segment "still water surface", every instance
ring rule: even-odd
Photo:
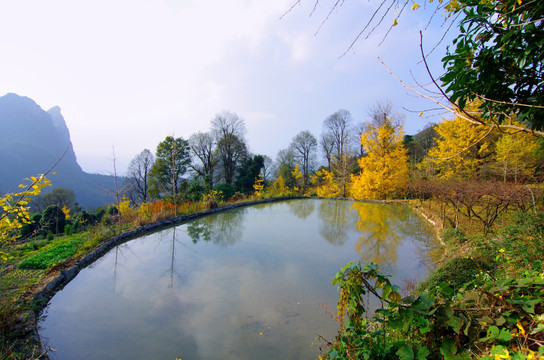
[[[337,292],[331,282],[339,268],[349,261],[376,262],[399,285],[423,279],[440,251],[432,230],[422,219],[406,207],[350,201],[307,199],[257,205],[212,215],[130,241],[114,249],[83,271],[61,291],[53,297],[39,325],[43,343],[55,349],[52,359],[312,359],[319,355],[316,336],[333,337],[338,328],[326,309],[336,310]]]

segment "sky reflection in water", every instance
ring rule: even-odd
[[[57,350],[52,359],[254,359],[315,359],[320,352],[315,342],[317,335],[334,336],[337,326],[324,307],[336,310],[337,292],[331,282],[338,269],[348,261],[377,262],[385,272],[391,274],[394,283],[402,286],[405,280],[421,280],[439,253],[432,229],[408,208],[359,202],[309,199],[259,205],[210,216],[131,241],[114,249],[80,274],[52,299],[40,331],[45,343]]]

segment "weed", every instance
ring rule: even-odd
[[[467,239],[461,230],[457,229],[449,228],[447,228],[442,231],[442,237],[443,241],[449,244],[460,244],[464,243],[468,240]]]
[[[64,243],[59,244],[49,249],[39,253],[24,260],[17,266],[21,269],[46,269],[73,256],[77,251],[79,245],[83,244],[85,240],[79,237]]]

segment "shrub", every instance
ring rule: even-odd
[[[246,199],[246,195],[245,195],[237,190],[230,198],[231,200],[236,201],[241,201],[245,199]]]
[[[96,223],[97,223],[101,222],[102,218],[106,213],[106,209],[102,208],[95,210],[95,215],[94,213]]]
[[[442,237],[443,241],[449,244],[462,243],[466,242],[467,239],[461,230],[452,228],[447,228],[442,231]]]
[[[66,218],[65,214],[60,207],[56,205],[52,205],[47,207],[44,211],[41,217],[40,222],[41,227],[44,233],[53,232],[55,235],[63,231],[66,224]]]
[[[107,209],[107,214],[110,215],[118,215],[119,213],[119,212],[116,206],[112,205]]]
[[[431,289],[438,286],[443,283],[447,283],[456,291],[462,288],[472,287],[480,282],[478,276],[481,274],[494,274],[496,269],[496,262],[492,259],[484,257],[464,257],[451,260],[429,274],[426,280],[418,286],[417,291],[419,292],[423,289]]]
[[[105,226],[111,226],[113,223],[113,217],[110,215],[104,215],[101,220],[101,224]]]
[[[222,184],[218,184],[215,188],[216,191],[222,195],[222,200],[226,201],[231,198],[234,194],[236,190],[234,186],[234,185],[226,183],[220,183]]]
[[[185,193],[185,196],[191,201],[200,201],[205,191],[205,187],[200,183],[196,181],[192,181],[189,185]]]
[[[24,260],[17,266],[21,269],[47,269],[54,265],[67,259],[75,254],[79,245],[83,244],[84,240],[80,238],[76,238],[67,242],[59,244]]]
[[[209,209],[213,209],[218,207],[218,204],[216,200],[212,198],[208,198],[206,201],[205,206],[205,208],[209,210]]]
[[[73,229],[72,225],[68,224],[66,224],[64,228],[64,232],[66,236],[70,236],[73,235]]]

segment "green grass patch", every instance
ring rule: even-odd
[[[481,285],[485,278],[484,274],[493,276],[495,274],[497,265],[494,259],[476,255],[453,259],[431,272],[428,276],[427,279],[418,285],[418,292],[422,289],[431,289],[438,286],[443,283],[447,283],[456,291],[462,288],[471,288],[477,285]]]
[[[19,269],[42,269],[44,270],[75,255],[79,246],[85,242],[85,239],[80,237],[75,237],[64,243],[61,243],[47,249],[27,258],[17,265]]]

